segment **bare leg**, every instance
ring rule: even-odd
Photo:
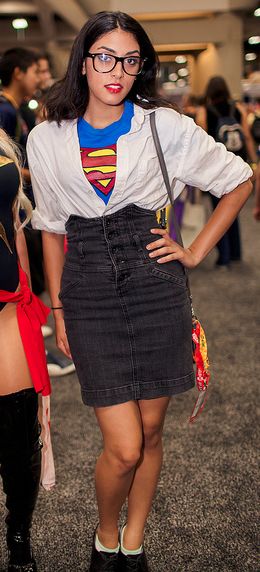
[[[143,541],[144,529],[147,517],[150,511],[152,502],[156,489],[161,469],[163,452],[162,451],[162,434],[164,421],[166,412],[170,399],[166,397],[156,399],[138,401],[140,409],[142,422],[144,443],[143,444],[143,453],[136,470],[128,498],[128,518],[127,525],[124,532],[124,548],[130,550],[134,550],[139,548]]]
[[[104,449],[97,462],[96,469],[96,489],[99,512],[99,526],[98,533],[100,542],[108,548],[114,549],[118,543],[118,521],[120,510],[127,497],[133,478],[135,469],[141,454],[142,444],[142,427],[141,423],[140,410],[136,402],[131,401],[123,404],[95,409],[96,416],[103,436],[104,445]]]
[[[33,387],[31,378],[21,338],[17,320],[16,307],[15,303],[7,303],[0,313],[0,337],[1,359],[0,393],[0,395],[5,395],[17,392],[29,388]]]

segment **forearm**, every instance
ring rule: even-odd
[[[203,229],[193,242],[189,248],[192,253],[197,264],[206,257],[230,226],[236,217],[252,191],[252,182],[249,180],[240,185],[230,193],[223,196],[222,197],[217,207],[213,212],[207,223]]]
[[[43,231],[42,233],[45,268],[48,282],[48,286],[51,300],[51,306],[60,309],[53,310],[54,320],[55,318],[56,339],[57,345],[60,350],[63,351],[66,356],[71,359],[71,355],[64,324],[63,311],[60,307],[62,306],[58,296],[60,291],[61,278],[64,264],[64,235],[60,234],[50,233]]]
[[[257,156],[253,140],[251,137],[247,137],[245,142],[246,142],[247,155],[248,155],[249,160],[253,163],[257,163]]]
[[[61,303],[58,297],[60,290],[60,284],[61,278],[64,262],[64,235],[60,234],[50,233],[42,230],[43,249],[45,270],[47,278],[48,284],[48,288],[51,300],[51,305],[54,307],[61,306]]]
[[[28,253],[26,242],[26,241],[23,230],[19,229],[17,232],[16,237],[16,249],[19,261],[22,268],[26,274],[27,275],[30,287],[31,287],[31,282],[30,269]]]

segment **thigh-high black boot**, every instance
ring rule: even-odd
[[[3,488],[6,495],[6,505],[8,512],[6,519],[7,529],[7,542],[9,554],[9,563],[8,572],[33,572],[37,571],[30,544],[30,532],[32,517],[38,494],[41,468],[41,452],[42,444],[39,436],[40,428],[38,420],[38,399],[34,389],[26,389],[13,394],[0,397],[0,461],[1,467],[0,471],[3,481]]]

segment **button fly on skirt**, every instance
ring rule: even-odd
[[[139,399],[150,399],[182,392],[194,385],[191,337],[191,312],[181,266],[175,263],[167,264],[160,271],[156,261],[151,261],[145,246],[153,240],[149,230],[157,226],[154,214],[132,205],[105,217],[91,219],[73,218],[68,227],[68,234],[73,233],[64,271],[63,288],[63,302],[66,330],[81,387],[84,403],[98,407]],[[80,276],[80,283],[75,279]]]

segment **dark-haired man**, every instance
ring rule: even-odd
[[[31,98],[39,85],[37,57],[33,51],[22,48],[14,48],[6,51],[0,59],[0,78],[1,82],[0,103],[0,125],[25,151],[25,147],[29,130],[19,110],[22,103],[26,98]],[[23,177],[26,182],[30,183],[30,175],[27,166],[23,170]]]

